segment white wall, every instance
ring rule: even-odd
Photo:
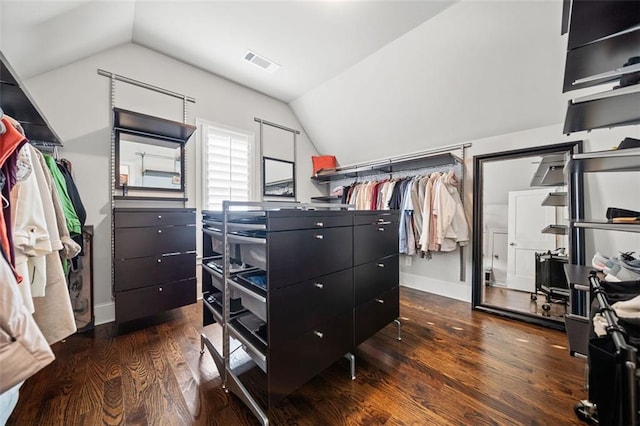
[[[189,104],[189,122],[193,125],[198,117],[255,133],[259,141],[259,125],[253,119],[258,117],[303,131],[298,138],[297,176],[299,200],[307,202],[310,196],[321,195],[319,190],[310,182],[311,170],[310,156],[318,154],[286,104],[241,86],[136,45],[125,44],[28,80],[26,84],[41,109],[65,144],[60,154],[73,162],[75,179],[87,211],[87,224],[95,226],[94,247],[94,303],[96,307],[96,320],[98,324],[112,320],[114,315],[111,292],[110,225],[110,101],[110,79],[98,75],[96,69],[100,68],[197,98],[195,104]],[[182,120],[182,101],[124,84],[118,83],[116,89],[116,106],[180,121]],[[198,140],[194,136],[187,146],[187,163],[188,207],[196,207],[200,196]]]
[[[585,152],[611,149],[626,137],[640,138],[640,126],[630,126],[576,133],[569,136],[562,135],[562,124],[548,126],[471,141],[473,146],[466,151],[464,188],[465,208],[469,218],[472,219],[473,191],[473,156],[477,155],[578,140],[584,140],[583,148]],[[465,260],[466,276],[464,281],[459,280],[460,261],[459,252],[449,253],[435,253],[432,259],[413,257],[411,267],[401,261],[400,281],[402,285],[466,301],[471,301],[471,271],[472,265],[471,246],[465,249]],[[585,178],[585,217],[595,219],[604,219],[607,206],[615,206],[640,211],[640,174],[627,172],[587,174]],[[633,251],[640,252],[640,234],[634,233],[599,231],[586,231],[586,253],[588,263],[596,250],[608,255],[615,255],[620,251]]]
[[[462,1],[448,8],[438,15],[379,50],[331,80],[303,95],[292,103],[292,107],[317,147],[322,154],[335,154],[342,165],[418,151],[434,147],[558,123],[563,119],[566,104],[561,94],[566,38],[560,35],[561,1]]]

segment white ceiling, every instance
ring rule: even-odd
[[[44,1],[0,0],[1,26],[0,45],[21,78],[27,79],[92,55],[98,52],[124,43],[133,42],[236,82],[286,102],[293,101],[312,89],[331,79],[376,51],[434,16],[451,5],[453,1],[178,1],[121,0],[117,1]],[[270,74],[242,59],[248,48],[283,66],[279,71]]]

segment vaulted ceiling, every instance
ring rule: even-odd
[[[431,18],[453,3],[449,1],[356,1],[147,1],[143,0],[105,1],[30,1],[2,0],[2,45],[18,72],[26,79],[84,58],[102,50],[128,42],[135,43],[231,80],[286,102],[293,100],[335,76],[385,45]],[[271,74],[242,59],[249,49],[281,65],[281,69]]]

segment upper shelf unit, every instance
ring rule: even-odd
[[[632,86],[631,89],[639,89],[635,91],[620,89],[620,95],[616,95],[616,90],[612,90],[603,94],[600,98],[591,99],[580,102],[576,100],[569,101],[564,126],[563,133],[568,134],[579,131],[639,124],[640,122],[640,88],[639,86]]]
[[[563,92],[606,84],[615,85],[613,89],[603,91],[582,99],[569,100],[564,127],[564,133],[569,134],[573,132],[638,124],[640,123],[640,87],[637,82],[640,69],[640,2],[620,0],[595,0],[591,1],[573,0],[565,0],[565,13],[569,22],[563,22],[563,27],[569,30],[564,76]]]
[[[61,140],[53,130],[44,117],[28,92],[22,85],[3,54],[0,51],[0,106],[4,113],[19,121],[23,128],[27,137],[31,142],[44,142],[56,145],[62,145]]]
[[[179,122],[161,118],[141,113],[114,107],[114,128],[125,131],[155,138],[163,138],[184,143],[188,140],[196,129],[195,126]]]
[[[568,164],[569,172],[578,171],[585,173],[588,172],[628,171],[640,171],[640,148],[627,149],[602,151],[575,154],[573,155],[571,160]]]
[[[379,162],[364,164],[359,164],[337,168],[335,173],[330,175],[322,175],[310,177],[312,180],[319,183],[325,183],[338,180],[362,177],[384,173],[391,173],[406,170],[411,170],[449,165],[453,165],[461,161],[460,158],[448,152],[416,158],[398,159],[391,159]]]

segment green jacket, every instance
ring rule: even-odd
[[[67,228],[71,236],[73,236],[81,234],[81,225],[67,191],[66,182],[64,177],[58,168],[55,159],[49,155],[44,154],[45,161],[50,171],[58,193],[62,203]]]

